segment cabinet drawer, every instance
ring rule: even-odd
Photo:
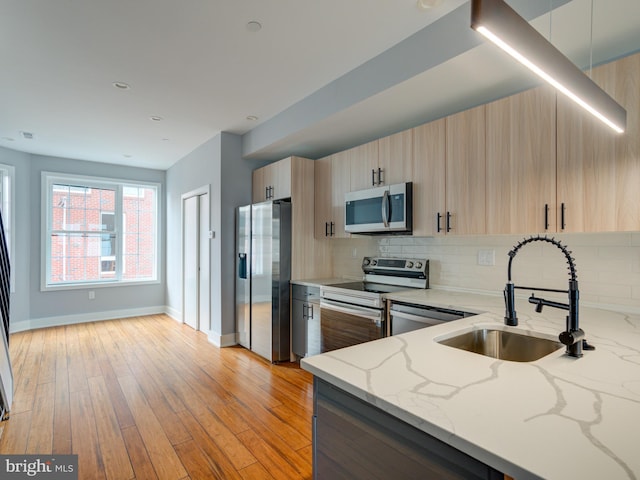
[[[320,297],[320,286],[311,286],[292,284],[292,298],[305,301],[319,301]]]

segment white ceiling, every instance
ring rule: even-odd
[[[462,5],[465,0],[444,0],[438,7],[420,11],[412,0],[0,0],[0,146],[31,153],[161,169],[165,169],[221,131],[243,134],[266,121]],[[253,158],[276,158],[293,153],[314,157],[354,145],[380,133],[396,131],[526,87],[534,80],[493,46],[482,45],[284,137],[276,139]],[[593,60],[612,58],[640,49],[640,0],[594,0]],[[589,64],[591,0],[574,0],[552,12],[552,42],[580,66]],[[549,32],[549,15],[532,22],[546,36]],[[248,21],[260,21],[263,29],[256,33],[246,30]],[[112,82],[129,83],[129,91],[114,88]],[[21,132],[33,132],[34,139],[24,139]],[[246,120],[251,114],[259,118],[255,121]],[[150,116],[162,117],[161,121],[151,121]]]

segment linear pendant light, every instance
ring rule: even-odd
[[[535,73],[618,133],[624,132],[626,125],[626,110],[605,92],[525,20],[502,0],[472,0],[471,13],[471,27]]]

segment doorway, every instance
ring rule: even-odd
[[[196,330],[208,331],[210,326],[210,258],[209,215],[209,186],[182,195],[182,199],[183,279],[183,322]]]

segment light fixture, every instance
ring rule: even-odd
[[[439,6],[443,1],[444,0],[417,0],[417,7],[420,9],[425,10]]]
[[[255,33],[261,30],[262,26],[260,22],[256,21],[248,21],[246,25],[246,29],[250,32]]]
[[[624,132],[626,125],[626,110],[621,106],[539,33],[533,27],[502,0],[472,0],[471,15],[471,27],[480,33],[510,55],[618,133]]]
[[[258,119],[258,117],[254,115],[248,115],[246,118],[247,120],[252,121],[257,121]]]
[[[154,115],[149,117],[151,121],[159,122],[163,120],[163,117]]]
[[[130,89],[130,85],[124,82],[120,82],[116,81],[117,82],[113,82],[112,84],[115,88],[123,90],[127,90]]]

